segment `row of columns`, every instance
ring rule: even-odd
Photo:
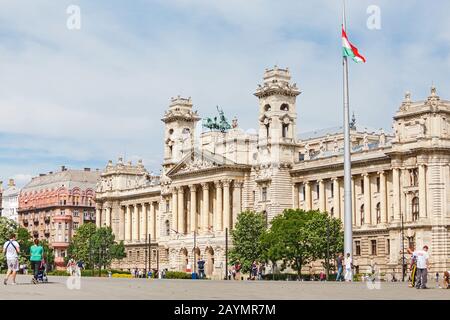
[[[176,232],[183,234],[200,231],[204,233],[214,229],[214,231],[222,231],[226,228],[231,228],[235,222],[237,214],[241,211],[241,198],[243,183],[238,181],[228,180],[222,180],[209,183],[193,184],[186,186],[177,186],[172,189],[172,204],[173,226]],[[233,208],[231,200],[235,200],[237,207]],[[211,205],[210,201],[210,195],[213,194]],[[188,190],[188,198],[185,199],[186,194]],[[209,218],[212,212],[212,219]]]
[[[151,234],[152,239],[156,239],[157,234],[157,221],[156,214],[158,203],[156,202],[151,202],[149,203],[144,203],[125,205],[120,207],[118,228],[116,236],[118,236],[118,240],[122,240],[130,242],[146,242],[149,234]],[[96,223],[97,227],[103,226],[112,227],[112,207],[108,206],[105,208],[97,208],[96,215]],[[102,210],[106,211],[104,215],[102,214]]]
[[[405,216],[410,210],[412,197],[402,193],[401,187],[408,184],[402,182],[402,176],[406,171],[399,168],[394,168],[392,175],[393,204],[392,205],[394,221],[400,221],[402,212]],[[363,198],[364,210],[363,223],[377,225],[377,218],[372,206],[372,195],[371,174],[367,173],[362,173],[364,192]],[[387,207],[387,198],[388,194],[387,185],[387,174],[384,170],[377,172],[380,181],[379,198],[381,219],[380,223],[387,223],[389,219]],[[419,218],[424,218],[427,216],[426,193],[426,169],[425,165],[421,164],[418,171],[419,173]],[[333,205],[335,216],[343,219],[343,206],[341,206],[341,199],[342,195],[340,193],[341,179],[336,177],[331,179],[333,183]],[[352,181],[351,185],[352,191],[352,200],[353,224],[360,226],[361,224],[360,207],[356,208],[355,176],[352,176]],[[327,201],[325,184],[325,180],[321,179],[316,182],[319,186],[318,203],[318,207],[320,211],[326,211],[326,205]],[[303,203],[303,209],[308,210],[313,209],[313,205],[311,187],[311,181],[304,181],[303,184],[305,192],[305,197]],[[300,207],[299,195],[300,189],[300,183],[294,187],[294,207]],[[406,208],[401,207],[403,202],[406,206]],[[405,212],[400,211],[405,209]]]

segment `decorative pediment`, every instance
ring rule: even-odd
[[[167,173],[167,176],[172,176],[176,174],[180,174],[189,173],[197,171],[210,169],[222,167],[228,165],[235,165],[236,163],[220,155],[214,154],[208,151],[200,150],[194,150],[189,153],[173,168]]]

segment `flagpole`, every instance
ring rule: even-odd
[[[352,202],[351,179],[351,155],[350,136],[349,113],[349,99],[348,76],[348,65],[347,56],[343,55],[343,100],[344,122],[344,252],[345,256],[349,253],[352,260],[353,258],[352,219]],[[343,16],[342,27],[346,32],[345,0],[343,0]]]

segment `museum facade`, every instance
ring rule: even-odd
[[[201,132],[198,139],[195,130],[201,118],[194,109],[191,99],[174,97],[162,120],[164,124],[164,157],[161,177],[148,174],[141,161],[137,164],[110,161],[102,174],[96,192],[96,222],[98,226],[111,226],[117,238],[125,241],[127,257],[113,266],[119,268],[155,268],[190,272],[193,267],[194,255],[204,257],[207,275],[219,278],[225,274],[225,242],[226,230],[232,230],[241,211],[250,210],[264,213],[268,223],[286,208],[319,209],[343,220],[343,127],[325,129],[298,135],[296,101],[301,92],[292,82],[289,70],[276,67],[265,71],[263,81],[254,94],[258,98],[257,132],[244,132],[234,120],[231,128],[222,129],[221,122],[224,118],[214,120],[218,129]],[[429,245],[432,264],[431,272],[449,270],[450,180],[450,101],[442,100],[432,86],[430,95],[425,101],[412,101],[409,92],[393,117],[393,134],[360,127],[353,121],[351,125],[352,165],[352,192],[354,260],[358,272],[366,272],[376,263],[382,272],[401,271],[402,247]],[[150,239],[150,257],[147,250]]]

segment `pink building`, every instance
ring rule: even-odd
[[[33,236],[40,239],[46,239],[54,249],[55,255],[55,262],[57,267],[64,267],[64,259],[67,254],[67,249],[72,238],[79,226],[84,223],[95,222],[95,188],[100,175],[99,171],[92,171],[88,168],[81,170],[68,170],[63,166],[59,172],[45,174],[41,174],[37,177],[33,178],[22,190],[19,196],[19,225],[28,229]]]

